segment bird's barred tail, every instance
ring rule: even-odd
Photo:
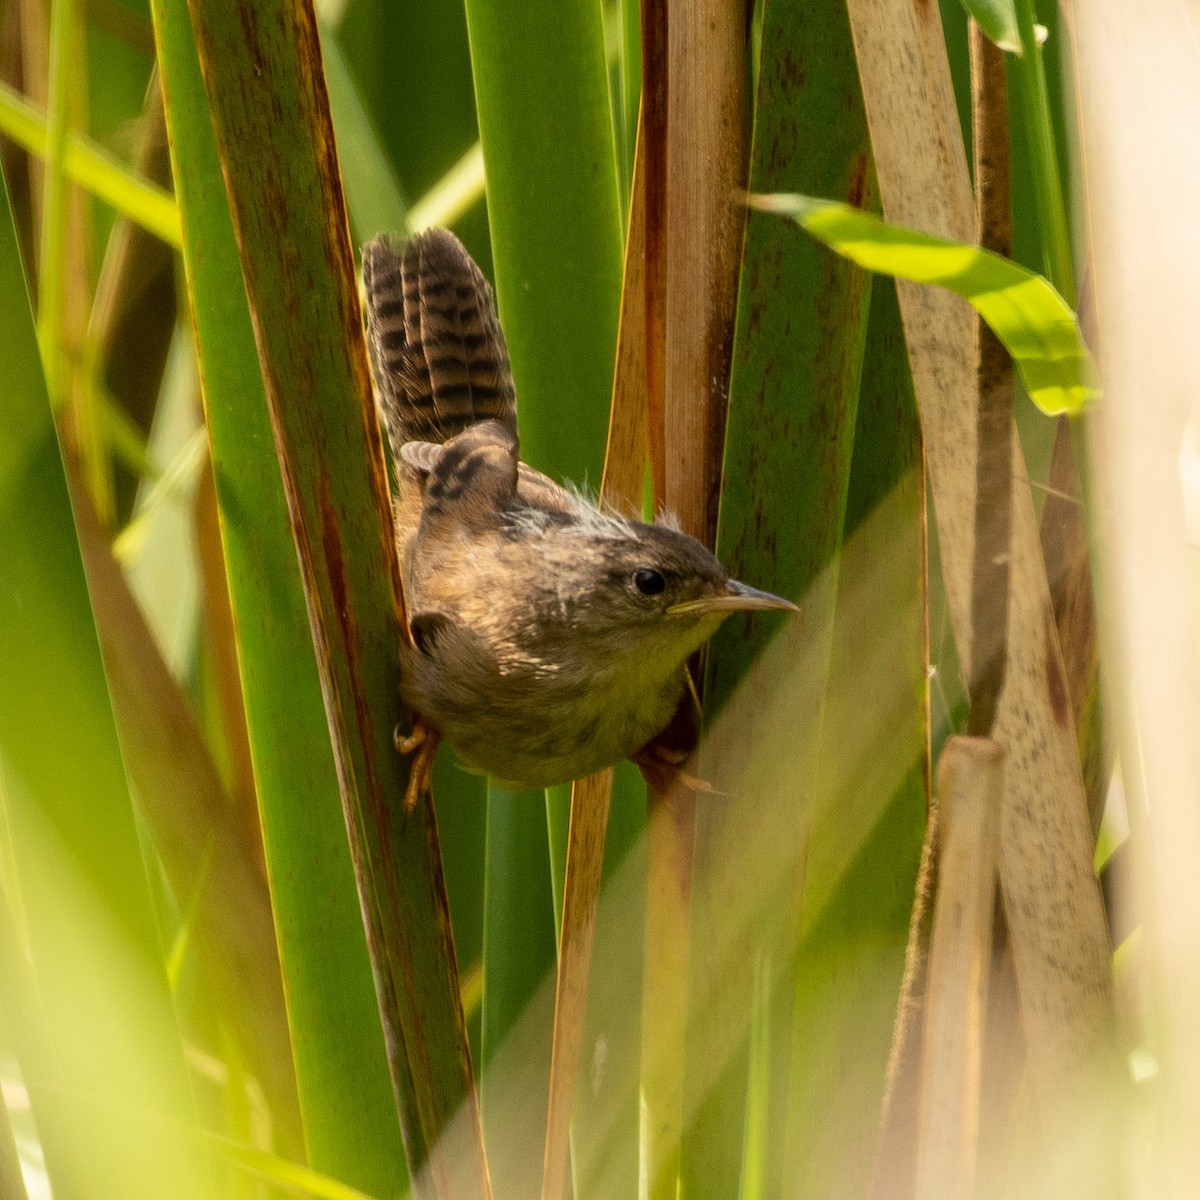
[[[457,238],[445,229],[433,229],[402,242],[382,234],[363,249],[363,277],[367,306],[368,337],[376,382],[394,455],[398,461],[401,447],[409,441],[444,442],[476,422],[495,418],[516,429],[515,394],[506,344],[488,282]]]

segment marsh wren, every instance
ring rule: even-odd
[[[566,782],[632,757],[648,773],[651,743],[672,717],[685,691],[687,660],[734,611],[795,609],[791,603],[733,580],[704,545],[674,528],[609,515],[519,460],[515,395],[506,344],[487,281],[461,244],[449,231],[434,229],[402,242],[381,235],[367,244],[362,255],[368,331],[374,374],[397,475],[395,529],[411,634],[400,653],[401,695],[418,717],[417,732],[401,746],[412,750],[424,739],[424,760],[413,769],[414,788],[426,785],[438,736],[444,736],[464,762],[510,787],[539,787]]]

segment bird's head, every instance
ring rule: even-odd
[[[589,645],[595,655],[645,655],[647,670],[653,673],[676,668],[714,633],[723,620],[734,613],[752,611],[797,611],[792,602],[731,579],[721,563],[698,540],[667,526],[597,517],[597,522],[563,531],[565,537],[546,539],[546,578],[552,585],[546,603],[556,606],[571,628],[574,637]]]

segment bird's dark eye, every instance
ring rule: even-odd
[[[666,582],[662,574],[656,570],[648,568],[640,568],[633,573],[633,581],[635,586],[640,593],[647,596],[657,595],[663,592],[666,586]]]

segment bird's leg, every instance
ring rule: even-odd
[[[701,721],[701,709],[690,668],[685,670],[686,688],[670,721],[658,734],[631,756],[649,786],[662,796],[678,784],[695,793],[713,794],[716,790],[711,784],[679,769],[699,744]]]
[[[414,717],[411,734],[402,735],[398,726],[394,732],[393,741],[397,751],[405,755],[412,755],[409,780],[404,799],[404,810],[407,815],[414,810],[422,794],[431,792],[433,767],[442,734],[422,717],[418,712]]]

